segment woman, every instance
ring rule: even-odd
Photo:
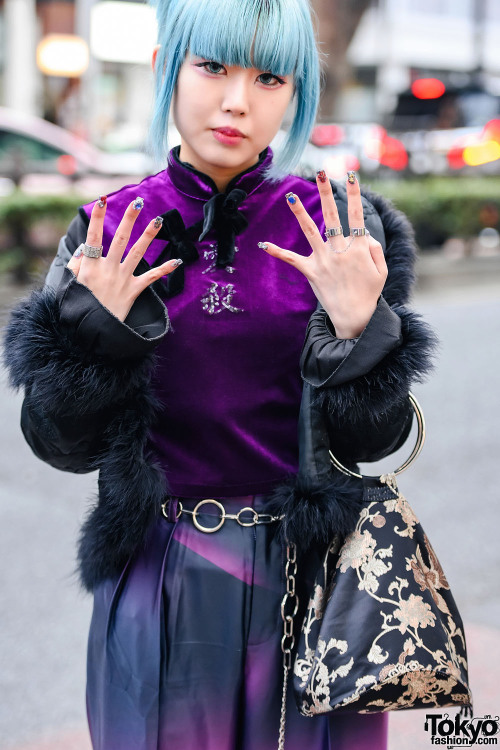
[[[21,427],[36,455],[63,471],[84,472],[99,468],[99,500],[83,524],[78,551],[80,579],[95,600],[88,645],[87,713],[95,750],[265,750],[277,747],[282,685],[281,602],[284,591],[285,540],[299,546],[297,629],[320,558],[334,531],[348,532],[355,517],[359,487],[340,482],[329,465],[328,446],[350,465],[388,455],[403,443],[411,427],[407,388],[428,370],[432,337],[417,317],[403,307],[411,287],[414,246],[408,222],[378,196],[362,197],[355,174],[332,188],[323,171],[310,181],[289,174],[309,137],[318,104],[319,63],[307,0],[158,0],[159,44],[153,55],[157,99],[150,133],[158,156],[169,155],[165,170],[83,207],[62,239],[44,286],[13,312],[5,344],[12,386],[25,388]],[[307,718],[297,712],[290,684],[287,693],[287,748],[382,750],[387,745],[387,715],[336,714]],[[276,162],[269,147],[291,102],[294,106],[294,121]],[[171,105],[182,144],[168,152],[165,134]]]

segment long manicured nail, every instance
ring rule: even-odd
[[[296,202],[296,198],[293,192],[288,192],[285,197],[290,204],[295,204]]]
[[[258,242],[258,247],[262,249],[267,249],[268,247],[267,243],[262,242]]]
[[[356,182],[356,175],[354,171],[348,171],[347,174],[347,182],[350,184],[355,184]]]
[[[154,221],[154,228],[157,229],[162,226],[163,222],[163,217],[159,216],[157,216]]]
[[[133,208],[138,211],[142,209],[144,204],[144,201],[142,197],[137,197],[134,202],[133,204]]]
[[[183,262],[183,260],[179,258],[174,260],[173,261],[172,263],[173,267],[177,267],[180,266]]]
[[[102,208],[107,205],[107,196],[105,195],[100,195],[98,201],[98,205],[101,209]]]
[[[81,244],[75,251],[73,254],[73,257],[77,258],[81,256],[83,252],[83,247]]]
[[[325,170],[318,170],[317,173],[317,178],[318,178],[320,182],[325,183],[327,180],[327,176]]]

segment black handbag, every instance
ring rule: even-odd
[[[306,717],[338,710],[365,713],[406,709],[459,706],[463,717],[472,716],[472,697],[468,682],[467,652],[463,623],[438,558],[411,507],[397,487],[396,475],[408,468],[421,451],[425,437],[425,425],[422,411],[414,396],[409,394],[419,427],[417,441],[410,457],[394,473],[375,477],[366,477],[347,469],[330,453],[331,461],[338,471],[363,480],[363,505],[355,529],[343,539],[336,535],[329,546],[315,580],[302,625],[295,656],[288,647],[288,669],[284,660],[284,692],[289,670],[293,665],[293,689],[299,711]],[[284,644],[293,640],[293,618],[298,606],[287,616],[286,610],[293,593],[296,568],[296,551],[290,543],[287,548],[287,592],[283,598]],[[285,716],[283,702],[280,732],[280,748],[284,747]]]

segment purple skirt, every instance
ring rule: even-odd
[[[87,658],[87,712],[93,750],[277,750],[283,676],[281,647],[282,625],[280,606],[284,591],[284,549],[276,537],[277,523],[245,527],[230,519],[216,533],[205,533],[194,526],[191,516],[183,514],[176,523],[162,517],[151,527],[145,548],[131,558],[118,578],[106,580],[95,589]],[[288,683],[285,750],[387,750],[388,714],[357,714],[352,711],[304,718],[296,709],[291,678]],[[300,561],[297,585],[301,605],[295,622],[299,630],[309,593],[323,550],[318,549]],[[266,495],[221,499],[228,513],[247,505],[266,513]],[[209,504],[199,518],[207,526],[215,524],[216,507]],[[183,505],[192,509],[198,500],[192,498]]]

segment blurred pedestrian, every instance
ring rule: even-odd
[[[356,519],[359,487],[332,470],[328,446],[349,466],[393,453],[406,439],[413,421],[407,397],[409,386],[428,370],[431,336],[419,318],[405,307],[413,279],[414,244],[407,220],[380,197],[361,191],[355,173],[349,172],[344,184],[330,183],[323,170],[309,180],[291,175],[313,128],[320,91],[319,59],[308,0],[158,0],[159,44],[152,57],[157,93],[150,138],[164,170],[82,207],[62,239],[44,285],[12,313],[5,348],[12,386],[25,388],[21,427],[35,454],[57,468],[77,473],[99,469],[99,498],[83,524],[78,549],[79,575],[95,602],[88,641],[87,714],[94,750],[263,750],[277,747],[284,676],[280,603],[285,589],[283,561],[293,544],[298,552],[296,632],[300,626],[314,577],[333,532],[350,532]],[[306,718],[297,711],[290,681],[285,714],[288,750],[385,750],[388,714],[335,713]],[[294,120],[276,160],[270,146],[291,103]],[[169,151],[166,139],[170,106],[182,143]]]

